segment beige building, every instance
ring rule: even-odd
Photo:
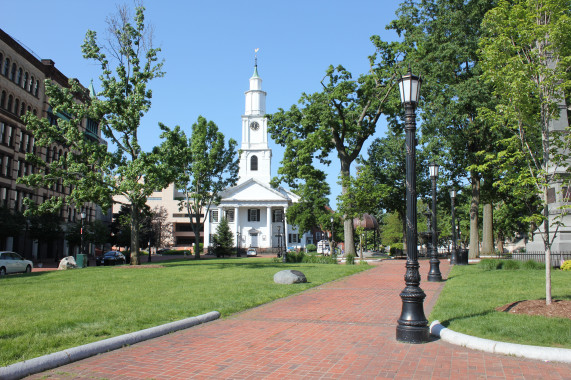
[[[39,204],[50,197],[64,197],[71,192],[68,187],[64,187],[61,180],[55,185],[49,188],[35,189],[16,183],[17,178],[33,173],[38,173],[38,169],[26,161],[26,153],[38,154],[46,161],[54,160],[68,153],[67,147],[54,145],[47,148],[40,148],[35,145],[33,134],[27,130],[21,118],[27,111],[56,123],[57,118],[66,116],[53,113],[45,93],[44,80],[49,79],[62,86],[67,86],[68,78],[58,70],[52,60],[38,58],[0,28],[0,206],[17,213],[23,211],[23,199],[30,198]],[[25,228],[20,233],[13,236],[0,235],[0,250],[13,250],[36,262],[41,261],[55,260],[74,253],[80,247],[69,247],[63,232],[48,241],[32,240],[29,229]],[[102,212],[91,203],[80,210],[70,206],[63,207],[60,211],[60,219],[64,232],[68,223],[80,222],[80,212],[85,212],[87,222],[102,218]],[[104,144],[97,123],[86,120],[83,126],[86,137]]]

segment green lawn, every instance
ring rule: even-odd
[[[483,270],[477,264],[467,266],[456,266],[452,268],[445,286],[430,316],[430,320],[438,320],[445,326],[457,332],[488,339],[531,345],[571,348],[571,318],[552,318],[497,312],[494,308],[513,302],[531,299],[545,299],[545,270]],[[553,269],[552,274],[552,299],[571,300],[571,273]]]
[[[177,260],[160,263],[163,267],[130,266],[110,267],[91,267],[79,270],[38,272],[27,275],[10,275],[0,279],[0,295],[2,302],[0,309],[0,367],[64,349],[178,320],[216,310],[225,316],[370,268],[366,266],[274,263],[269,259],[255,259],[239,258],[215,260]],[[299,269],[307,276],[308,283],[289,286],[274,284],[273,275],[282,269]]]

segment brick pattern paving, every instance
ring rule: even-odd
[[[544,362],[490,354],[458,347],[439,340],[417,345],[401,343],[395,340],[396,323],[401,311],[400,291],[404,288],[404,261],[385,261],[373,269],[341,280],[216,321],[84,360],[30,377],[36,379],[211,379],[465,379],[571,379],[571,365]],[[421,287],[426,292],[425,311],[427,317],[443,284],[423,281]],[[428,272],[428,261],[421,261],[421,272],[424,281]],[[441,262],[442,274],[448,273],[448,262]]]

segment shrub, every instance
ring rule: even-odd
[[[359,263],[359,265],[369,265],[369,263],[367,261],[363,260],[362,259]]]
[[[328,264],[337,264],[337,260],[334,258],[329,256],[309,255],[305,255],[302,260],[303,263],[307,263]]]
[[[300,251],[300,252],[291,251],[286,254],[286,262],[293,263],[300,263],[302,262],[305,255],[304,253]]]
[[[522,264],[522,268],[524,269],[533,270],[545,269],[545,265],[541,263],[537,262],[533,260],[527,260]]]
[[[571,271],[571,260],[565,260],[561,266],[561,270],[566,271]]]
[[[501,262],[500,260],[492,259],[482,259],[478,264],[480,268],[486,271],[496,270],[501,268]]]
[[[354,265],[354,263],[355,255],[354,255],[351,254],[346,256],[346,265]]]
[[[312,244],[309,244],[306,246],[307,252],[315,252],[317,249],[316,245]]]
[[[503,263],[502,269],[507,270],[516,270],[520,269],[520,262],[515,260],[507,260],[503,261],[502,259]]]

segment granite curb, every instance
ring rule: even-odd
[[[567,363],[571,363],[571,349],[525,345],[495,341],[476,337],[456,332],[445,327],[437,319],[429,325],[431,334],[449,343],[476,350],[497,354],[547,361]]]
[[[0,379],[5,380],[20,379],[24,377],[58,367],[102,353],[114,350],[183,329],[189,328],[203,323],[218,319],[221,314],[217,311],[213,311],[208,313],[193,317],[134,332],[72,348],[13,364],[6,367],[0,367]]]

